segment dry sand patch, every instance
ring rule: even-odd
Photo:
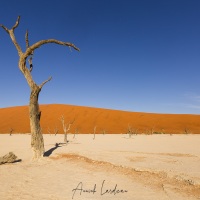
[[[159,190],[163,190],[166,192],[164,188],[169,187],[175,191],[189,195],[193,195],[197,197],[200,196],[200,186],[198,185],[193,186],[195,185],[194,184],[191,180],[180,180],[176,178],[172,178],[168,177],[167,173],[163,172],[159,172],[145,171],[132,168],[120,165],[120,166],[113,165],[112,163],[89,159],[87,157],[76,154],[60,154],[56,157],[52,157],[53,160],[66,159],[73,162],[80,164],[82,167],[85,163],[89,169],[90,167],[90,170],[110,172],[124,175],[131,179],[141,183],[155,189],[156,188]]]
[[[63,139],[63,135],[52,136],[48,135],[44,135],[45,147],[46,151],[53,149],[56,143],[61,143],[59,147],[55,149],[46,157],[37,162],[30,161],[31,154],[30,147],[30,135],[16,135],[12,136],[6,135],[0,135],[0,156],[11,149],[23,161],[17,163],[4,165],[0,166],[0,194],[3,200],[14,199],[27,199],[34,200],[38,199],[63,200],[74,199],[78,200],[82,199],[105,200],[110,199],[119,200],[123,199],[132,200],[148,200],[156,199],[167,200],[171,199],[182,200],[198,200],[200,197],[200,174],[199,170],[200,162],[199,156],[200,152],[197,148],[200,141],[200,137],[192,135],[187,137],[176,136],[172,137],[159,135],[155,136],[135,136],[131,139],[126,139],[119,135],[98,135],[94,141],[92,135],[79,135],[74,140],[72,135],[69,135],[69,143],[66,145],[62,144]],[[73,194],[73,190],[81,187],[89,192],[77,191]],[[185,141],[191,141],[185,149],[184,147]],[[127,192],[116,193],[115,189],[121,191],[127,190]],[[164,146],[157,145],[157,142],[161,143],[166,142]],[[177,161],[167,164],[168,161]],[[96,184],[95,193],[93,191]],[[176,146],[172,145],[176,142]]]

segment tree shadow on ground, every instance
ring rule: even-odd
[[[54,151],[58,148],[63,146],[59,146],[66,143],[57,143],[56,142],[55,147],[52,148],[45,152],[43,156],[45,157],[49,157],[53,152]]]
[[[1,163],[5,165],[10,165],[14,163],[22,162],[22,159],[18,159],[12,162],[8,162],[4,163]],[[1,165],[1,164],[0,163],[0,165]]]
[[[14,163],[22,162],[22,159],[18,159],[13,162]]]

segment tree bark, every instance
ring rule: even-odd
[[[31,145],[33,152],[33,159],[37,159],[43,156],[43,155],[45,151],[44,146],[44,142],[42,133],[40,125],[41,112],[39,108],[38,100],[39,94],[41,90],[36,84],[31,90],[29,105],[29,114],[30,120],[31,138]]]
[[[67,143],[68,141],[67,140],[67,133],[65,131],[64,136],[64,143],[68,144]]]

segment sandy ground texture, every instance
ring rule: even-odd
[[[200,199],[200,135],[133,135],[130,139],[128,135],[96,135],[94,140],[92,134],[86,135],[68,135],[69,144],[63,144],[64,135],[44,135],[45,147],[45,157],[38,161],[31,161],[30,134],[23,135],[17,134],[10,136],[7,133],[0,136],[0,157],[11,151],[15,153],[21,161],[16,163],[0,165],[0,199],[5,200],[68,200],[72,199],[77,200],[109,200],[107,199],[120,200],[124,199],[129,200],[195,200]]]

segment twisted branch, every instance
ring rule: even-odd
[[[54,43],[60,45],[71,47],[78,51],[80,51],[80,49],[73,44],[68,42],[65,42],[54,39],[48,39],[46,40],[42,40],[37,42],[28,48],[24,54],[25,58],[27,58],[30,54],[31,56],[31,52],[32,52],[36,49],[40,47],[45,44],[52,43]]]

